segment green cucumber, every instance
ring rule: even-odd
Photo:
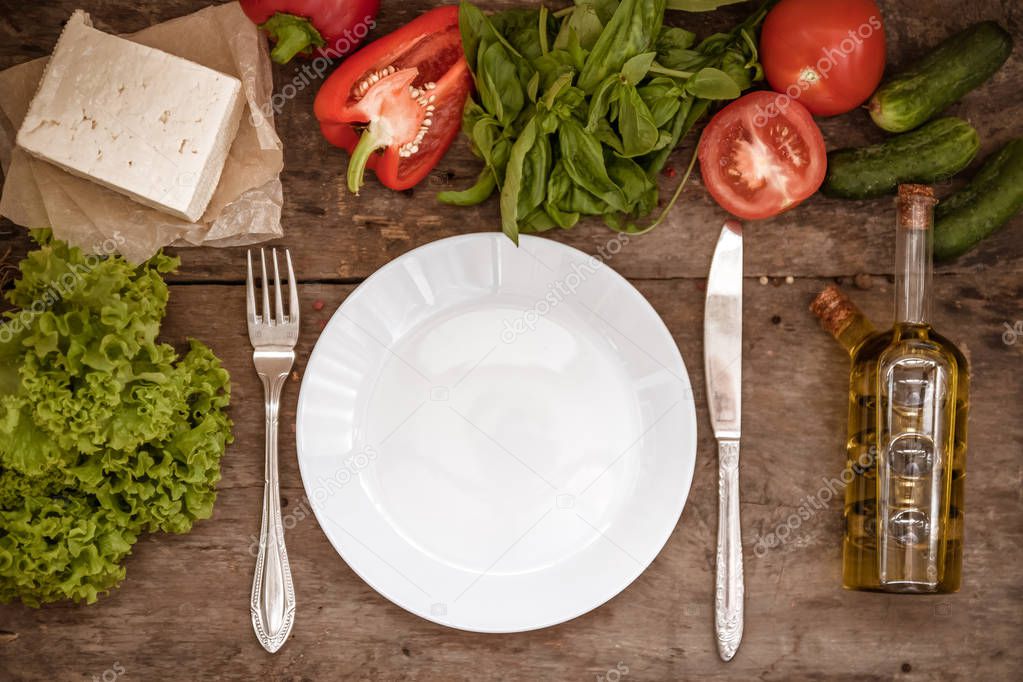
[[[1023,138],[1016,138],[986,160],[983,166],[966,187],[938,204],[935,211],[934,254],[937,260],[948,260],[960,256],[1003,225],[1023,208]]]
[[[921,60],[883,84],[871,98],[869,106],[871,117],[878,126],[886,131],[900,133],[916,128],[936,115],[990,78],[1007,59],[1013,48],[1012,36],[994,21],[985,21],[974,25],[948,38]]]
[[[828,154],[828,172],[822,189],[825,195],[856,199],[870,198],[893,193],[899,184],[906,183],[928,184],[947,179],[966,167],[979,150],[979,138],[975,129],[964,120],[954,117],[947,117],[933,121],[914,131],[893,137],[883,143],[860,148],[835,150]]]

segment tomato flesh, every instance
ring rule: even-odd
[[[772,216],[795,206],[813,194],[823,182],[826,169],[826,157],[823,137],[807,109],[794,100],[782,111],[775,105],[777,93],[756,92],[745,96],[724,108],[713,118],[704,131],[698,152],[702,177],[709,192],[720,205],[734,215],[747,219],[759,219]]]
[[[882,14],[874,0],[781,0],[767,15],[762,28],[760,42],[760,55],[767,80],[774,90],[800,102],[814,115],[831,116],[852,110],[867,100],[878,86],[884,72],[886,45]]]

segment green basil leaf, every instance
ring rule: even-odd
[[[619,72],[626,61],[637,55],[649,50],[660,30],[663,19],[665,0],[623,0],[605,27],[586,60],[585,65],[579,76],[577,85],[589,94],[609,75]]]
[[[494,170],[499,188],[503,186],[507,164],[510,154],[513,141],[506,136],[503,136],[495,141],[489,156],[485,158],[488,165]]]
[[[480,50],[476,72],[476,87],[480,102],[485,112],[497,120],[504,119],[503,104],[500,98],[500,93],[493,74],[486,70],[484,64],[484,58],[485,50]]]
[[[526,215],[543,203],[546,193],[546,189],[551,157],[551,144],[548,136],[538,130],[534,143],[527,151],[523,160],[517,204],[517,216]]]
[[[569,229],[575,226],[581,217],[579,213],[563,212],[553,205],[545,204],[544,210],[555,225],[563,229]]]
[[[520,222],[519,227],[520,231],[530,233],[538,233],[543,232],[560,226],[557,222],[553,220],[543,207],[538,207],[532,211],[524,218]]]
[[[656,52],[646,52],[635,56],[626,61],[621,70],[621,77],[628,83],[632,85],[636,85],[645,77],[651,66],[656,55]]]
[[[563,204],[568,212],[580,215],[600,215],[613,210],[608,204],[585,189],[573,183],[570,187],[567,195]]]
[[[691,49],[672,50],[662,56],[658,56],[657,62],[659,65],[672,70],[688,73],[697,71],[705,66],[713,60],[699,50]]]
[[[463,111],[461,128],[463,133],[471,139],[473,138],[473,129],[479,120],[490,117],[474,99],[470,97],[466,101]]]
[[[673,149],[677,146],[682,137],[690,131],[695,124],[706,112],[710,104],[709,100],[689,98],[684,99],[671,125],[671,142],[667,146],[660,149],[644,159],[644,167],[649,177],[654,177],[660,173]]]
[[[697,50],[707,56],[711,56],[719,54],[730,45],[733,41],[734,36],[726,33],[715,33],[707,37],[698,44]]]
[[[492,113],[502,125],[509,125],[523,108],[525,101],[522,87],[515,66],[503,44],[496,42],[484,48],[480,54],[480,66],[478,71],[484,86],[480,88],[480,94],[485,108]]]
[[[477,51],[484,32],[489,27],[489,23],[485,15],[475,6],[468,2],[462,2],[459,7],[459,28],[462,39],[463,51],[469,64],[477,64]]]
[[[743,91],[752,86],[753,80],[760,80],[763,76],[760,64],[754,60],[754,66],[750,68],[748,55],[735,50],[729,50],[722,56],[721,68]]]
[[[592,4],[597,12],[598,17],[605,26],[609,23],[618,7],[620,3],[619,0],[589,0],[588,4]],[[577,0],[577,4],[581,4]],[[585,3],[587,0],[583,0]]]
[[[642,99],[649,109],[655,124],[658,128],[662,128],[672,121],[681,104],[685,91],[674,79],[661,77],[653,79],[637,89]]]
[[[492,15],[490,19],[494,29],[513,50],[515,55],[523,58],[527,61],[531,61],[541,56],[541,45],[539,35],[539,11],[530,9],[510,9]]]
[[[568,173],[563,160],[559,160],[553,168],[548,182],[547,197],[545,204],[546,211],[558,224],[564,227],[570,227],[576,223],[581,215],[599,215],[611,209],[608,204],[576,184]]]
[[[536,118],[526,124],[517,140],[512,145],[501,190],[500,203],[502,230],[514,243],[518,244],[519,196],[521,190],[526,156],[536,141],[537,131]]]
[[[536,102],[537,100],[540,83],[540,75],[538,72],[534,72],[527,84],[526,92],[531,102]]]
[[[623,157],[633,157],[647,154],[656,148],[659,138],[659,130],[649,110],[634,86],[630,85],[624,85],[618,89],[620,93],[619,102],[618,127],[623,145]]]
[[[496,120],[488,116],[476,119],[468,133],[470,140],[472,149],[476,155],[485,160],[489,159],[493,147],[496,139],[501,133],[501,128]]]
[[[667,0],[666,8],[672,10],[677,10],[693,12],[703,12],[712,11],[724,6],[740,3],[746,0]]]
[[[679,50],[691,48],[696,43],[696,34],[683,28],[667,26],[663,26],[659,33],[655,44],[659,62],[662,54],[672,50]]]
[[[534,61],[534,65],[541,78],[539,91],[546,92],[563,76],[576,73],[577,69],[573,55],[564,49],[556,49]]]
[[[573,186],[571,179],[565,170],[563,162],[559,160],[555,164],[548,179],[547,192],[544,204],[544,210],[554,223],[564,229],[574,226],[580,218],[580,214],[567,209],[567,200]]]
[[[554,123],[578,116],[585,107],[585,95],[580,89],[573,86],[566,85],[560,88],[557,92],[553,89],[545,95],[544,106],[551,112]],[[545,132],[553,132],[553,127],[544,125]]]
[[[741,87],[726,73],[716,68],[708,67],[702,69],[686,81],[685,88],[691,94],[702,99],[715,100],[728,100],[738,98],[741,94]]]
[[[631,159],[615,156],[608,162],[607,169],[610,177],[622,190],[628,201],[628,209],[624,212],[638,215],[647,213],[656,206],[657,196],[657,185],[646,173],[642,167]]]
[[[595,6],[587,3],[577,5],[562,23],[553,45],[554,49],[565,49],[570,41],[570,33],[575,33],[575,39],[582,48],[588,50],[592,49],[603,29],[603,24],[599,17]]]
[[[572,118],[560,124],[558,131],[560,149],[567,173],[576,184],[604,201],[615,210],[625,211],[627,202],[621,190],[609,177],[606,169],[601,145],[592,135],[588,134],[580,124]]]
[[[663,27],[655,44],[657,56],[656,61],[661,65],[674,70],[689,71],[695,64],[699,64],[705,59],[705,55],[693,48],[696,38],[695,34],[682,28],[672,27]]]
[[[618,155],[625,155],[624,147],[620,137],[607,119],[600,119],[594,129],[593,134],[595,139]]]
[[[617,98],[619,93],[618,88],[620,81],[616,74],[612,74],[601,83],[593,94],[589,105],[586,130],[591,132],[595,131],[599,121],[607,117],[611,102]]]
[[[590,50],[583,48],[577,35],[573,32],[571,32],[564,48],[564,52],[568,54],[568,61],[572,66],[574,70],[579,71],[583,69]]]

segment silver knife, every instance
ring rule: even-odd
[[[740,523],[738,474],[741,406],[742,308],[742,282],[743,274],[741,225],[730,219],[723,226],[715,249],[707,286],[704,331],[704,349],[707,392],[712,425],[718,444],[719,474],[719,511],[716,560],[715,625],[718,652],[725,662],[733,657],[740,643],[743,630],[744,585]]]

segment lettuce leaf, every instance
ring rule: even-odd
[[[230,378],[210,349],[194,339],[184,356],[157,340],[170,292],[162,277],[176,267],[179,261],[161,254],[137,267],[118,257],[104,258],[86,254],[44,234],[37,235],[41,245],[20,263],[20,278],[4,297],[17,309],[5,313],[0,328],[0,603],[18,598],[31,605],[64,599],[92,602],[124,578],[123,560],[142,531],[188,532],[196,520],[211,516],[221,456],[231,439],[231,423],[225,412],[229,402]]]

